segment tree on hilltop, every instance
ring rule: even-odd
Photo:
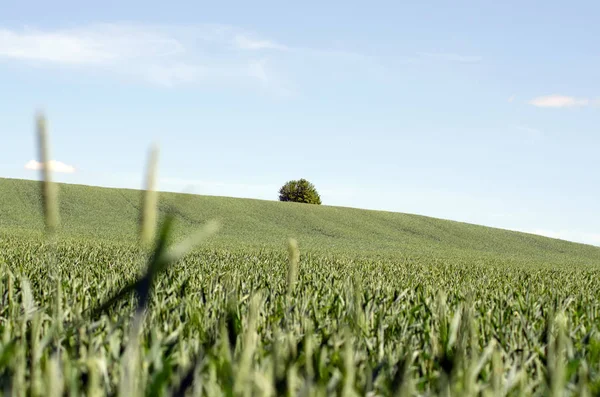
[[[295,180],[289,181],[280,188],[279,193],[279,200],[284,201],[304,203],[321,205],[321,199],[314,185],[305,179]]]

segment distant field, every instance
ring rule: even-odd
[[[4,394],[58,396],[64,389],[75,395],[177,395],[185,389],[188,395],[585,395],[600,395],[600,248],[526,234],[406,214],[253,200],[160,193],[161,217],[174,210],[176,217],[172,242],[181,240],[211,219],[221,219],[222,230],[156,277],[138,347],[130,337],[136,304],[135,295],[122,296],[109,308],[91,312],[146,271],[147,254],[135,245],[140,191],[60,184],[61,231],[55,246],[45,239],[38,182],[0,178],[0,384]],[[297,238],[300,249],[299,263],[285,251],[288,237]]]
[[[210,243],[215,246],[234,248],[244,247],[253,248],[264,247],[282,249],[290,236],[296,238],[304,250],[348,256],[366,256],[396,258],[429,255],[435,257],[458,256],[464,258],[482,258],[543,264],[596,266],[600,264],[600,248],[528,234],[415,215],[337,207],[308,205],[259,200],[166,193],[161,193],[159,207],[162,214],[172,209],[178,214],[178,236],[184,236],[208,220],[216,218],[222,221],[223,229]],[[135,190],[102,188],[78,185],[60,184],[62,231],[65,236],[135,242],[140,201],[140,192]],[[43,231],[43,220],[37,182],[0,178],[0,231]]]

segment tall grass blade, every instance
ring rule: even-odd
[[[298,266],[300,255],[297,240],[289,238],[288,243],[288,274],[287,278],[288,288],[288,294],[291,295],[294,289],[297,277],[298,271]]]
[[[156,190],[158,163],[158,147],[155,145],[150,148],[147,164],[145,183],[145,188],[142,192],[141,214],[139,228],[140,240],[142,247],[148,247],[151,245],[156,233],[157,213],[157,194]]]
[[[38,153],[41,171],[41,179],[42,201],[46,230],[49,235],[54,235],[59,223],[58,195],[56,185],[53,183],[51,173],[51,160],[46,118],[43,114],[38,113],[36,118],[38,149]]]
[[[171,233],[174,216],[169,214],[166,218],[162,226],[159,237],[152,255],[149,261],[146,273],[141,277],[135,281],[129,283],[99,306],[91,311],[91,317],[96,318],[115,304],[131,293],[135,291],[138,297],[138,303],[136,312],[141,312],[146,308],[154,280],[156,276],[165,270],[168,265],[180,259],[198,244],[218,230],[219,224],[213,221],[209,222],[197,232],[190,237],[175,245],[171,248],[167,248],[168,241]]]

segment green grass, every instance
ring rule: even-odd
[[[180,241],[214,217],[222,221],[219,232],[160,272],[160,255],[150,256],[137,246],[140,191],[59,185],[61,226],[54,241],[45,239],[39,183],[0,178],[0,385],[6,395],[81,395],[176,395],[184,389],[190,395],[586,395],[600,394],[600,248],[542,237],[413,215],[287,203],[160,193],[160,220],[171,210],[175,215],[174,232],[167,235],[170,243]],[[128,289],[150,299],[141,308],[135,294],[124,295],[110,306],[104,305],[115,293]],[[290,236],[299,241],[300,257],[286,251]],[[155,286],[145,293],[143,280]]]
[[[533,235],[422,216],[388,212],[248,199],[161,193],[159,197],[159,210],[162,215],[171,210],[176,211],[178,223],[178,236],[184,236],[208,220],[218,218],[224,226],[210,244],[225,248],[282,248],[290,237],[297,238],[303,250],[334,255],[398,258],[424,255],[443,259],[449,255],[472,259],[480,258],[543,264],[595,266],[600,263],[600,248]],[[60,183],[59,189],[62,236],[133,242],[137,239],[137,226],[140,210],[140,191],[128,189],[112,189]],[[44,225],[38,182],[0,178],[0,230],[43,231]]]

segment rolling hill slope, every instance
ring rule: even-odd
[[[480,259],[558,264],[600,265],[600,248],[533,235],[409,214],[247,199],[165,193],[160,193],[160,209],[162,214],[171,209],[176,211],[179,219],[178,230],[180,234],[188,233],[209,219],[217,218],[222,221],[223,228],[211,243],[216,245],[254,248],[263,247],[282,248],[288,236],[297,238],[303,250],[323,252],[339,255],[394,256],[410,257],[429,256],[445,259],[476,261]],[[62,234],[75,238],[94,238],[125,241],[135,241],[140,192],[135,190],[105,188],[65,184],[59,184]],[[34,234],[43,229],[38,182],[0,178],[0,232]]]

